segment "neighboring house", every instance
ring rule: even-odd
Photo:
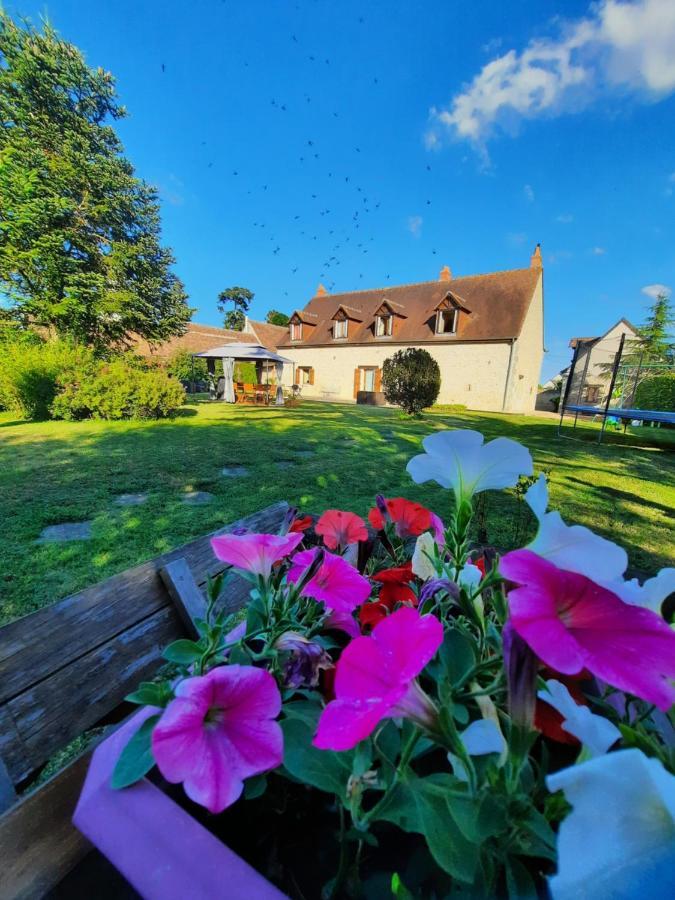
[[[624,345],[639,338],[637,330],[627,319],[621,318],[602,335],[594,337],[573,337],[568,344],[577,353],[575,369],[573,373],[568,398],[568,403],[594,405],[603,404],[606,400],[610,382],[612,367],[619,349],[622,335],[626,335]],[[560,373],[563,377],[562,391],[564,392],[569,374],[570,366]]]
[[[296,381],[303,386],[303,396],[347,401],[380,391],[383,361],[403,347],[423,347],[438,361],[441,372],[440,404],[463,404],[473,409],[524,412],[534,408],[543,351],[543,275],[540,245],[536,246],[529,268],[454,278],[446,265],[435,281],[330,295],[321,285],[306,307],[292,314],[286,341],[277,343],[279,353],[294,360]]]

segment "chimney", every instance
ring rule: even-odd
[[[537,269],[542,269],[543,265],[540,242],[539,244],[538,242],[533,253],[530,259],[530,268]]]
[[[322,296],[326,296],[328,293],[324,286],[320,283],[317,288],[315,296],[319,297]]]
[[[450,269],[446,264],[441,270],[439,274],[439,280],[445,282],[449,282],[452,278],[452,274]]]

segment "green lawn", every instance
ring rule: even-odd
[[[626,546],[633,568],[650,573],[673,560],[671,518],[675,501],[675,456],[672,432],[638,429],[634,435],[610,434],[601,447],[594,443],[595,429],[581,429],[585,442],[557,440],[555,419],[435,410],[420,420],[406,420],[395,410],[306,402],[294,409],[235,407],[203,402],[187,406],[176,420],[160,422],[24,423],[0,413],[0,621],[8,621],[282,498],[312,512],[336,505],[365,515],[376,492],[419,499],[443,515],[449,502],[445,492],[433,485],[414,486],[404,469],[407,461],[418,450],[421,438],[435,428],[469,427],[481,430],[488,438],[503,435],[518,439],[532,450],[537,468],[550,471],[552,502],[568,521],[582,523]],[[512,496],[490,495],[487,509],[488,539],[504,549],[512,544],[522,506]],[[47,524],[93,519],[92,541],[37,545],[36,539]],[[209,491],[216,497],[208,506],[185,506],[179,498],[187,490]],[[149,492],[146,505],[122,508],[112,503],[117,494]],[[239,463],[250,469],[246,477],[226,478],[220,474],[223,465]]]

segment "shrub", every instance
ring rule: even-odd
[[[90,377],[80,377],[83,373],[71,371],[59,380],[60,390],[52,405],[52,413],[56,418],[73,419],[94,418],[114,420],[125,419],[153,419],[171,416],[185,401],[185,392],[180,382],[158,369],[140,368],[124,358],[117,358],[108,363],[102,363]]]
[[[394,356],[384,361],[382,377],[383,390],[387,402],[398,405],[410,415],[419,415],[421,410],[434,404],[439,394],[441,381],[440,370],[434,358],[424,349],[407,348],[396,352]]]
[[[675,371],[645,378],[638,386],[635,396],[635,408],[646,409],[671,412],[675,410]]]
[[[186,350],[177,350],[170,358],[166,365],[166,372],[182,382],[190,382],[193,378],[197,381],[203,381],[207,380],[207,363],[205,358],[193,358],[190,352]]]
[[[33,338],[5,341],[0,348],[0,402],[7,408],[28,419],[47,419],[50,415],[51,407],[59,389],[59,378],[74,370],[90,369],[94,364],[94,357],[89,349],[61,340],[45,341]]]

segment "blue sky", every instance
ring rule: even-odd
[[[480,3],[304,0],[234,0],[81,2],[56,0],[47,4],[6,3],[7,10],[37,19],[45,12],[62,35],[82,48],[89,63],[112,71],[129,114],[118,130],[139,175],[160,187],[165,239],[173,249],[198,322],[220,324],[215,297],[224,287],[241,284],[256,292],[251,314],[262,318],[270,307],[289,311],[306,303],[320,281],[333,291],[428,280],[447,262],[456,276],[525,266],[537,240],[544,253],[547,353],[544,378],[567,363],[569,336],[599,334],[622,315],[641,323],[654,286],[675,284],[675,4],[670,0],[527,2],[484,0]]]

